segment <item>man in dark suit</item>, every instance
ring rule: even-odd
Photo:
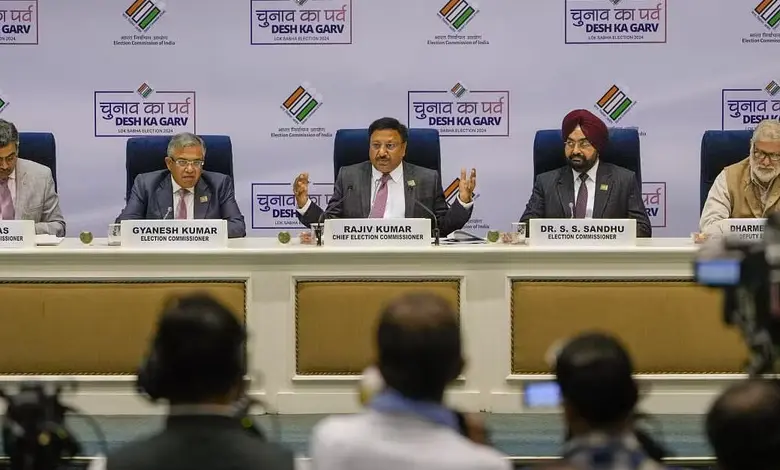
[[[606,148],[608,141],[608,129],[600,119],[586,110],[574,110],[565,117],[562,124],[562,134],[565,140],[564,151],[569,164],[559,169],[547,172],[537,176],[530,199],[520,220],[524,222],[536,218],[558,218],[637,219],[637,237],[651,237],[652,229],[642,199],[641,191],[633,171],[599,160],[599,155]]]
[[[223,219],[227,220],[229,238],[240,238],[246,235],[245,222],[235,199],[232,179],[226,175],[202,170],[206,153],[205,144],[201,138],[191,133],[182,133],[174,136],[168,145],[166,160],[167,169],[137,175],[126,206],[116,221],[142,219]]]
[[[436,215],[441,235],[444,236],[462,228],[470,218],[473,206],[472,196],[476,183],[476,172],[473,168],[467,179],[465,169],[461,170],[458,201],[449,207],[442,191],[440,174],[436,171],[404,162],[409,130],[395,118],[381,118],[371,124],[368,131],[370,136],[369,161],[341,168],[337,176],[332,197],[325,211],[328,218],[431,218],[430,214],[416,204],[415,199]],[[303,173],[296,178],[293,187],[297,203],[298,218],[307,227],[323,218],[323,211],[308,195],[308,173]]]
[[[155,434],[131,442],[109,454],[101,467],[113,470],[248,469],[294,470],[294,460],[292,452],[275,443],[268,442],[242,413],[237,413],[236,405],[244,395],[246,331],[235,314],[210,296],[195,294],[171,300],[162,313],[148,354],[138,373],[138,388],[153,400],[161,399],[170,403],[170,410],[163,429]]]

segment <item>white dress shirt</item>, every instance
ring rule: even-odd
[[[178,191],[183,188],[171,177],[173,192],[173,204],[172,213],[167,217],[174,220],[178,215],[178,207],[181,197]],[[186,198],[185,202],[187,210],[187,220],[191,220],[194,219],[194,187],[185,189],[189,192]]]
[[[586,172],[588,176],[585,182],[588,194],[587,195],[587,205],[585,218],[592,218],[593,213],[596,187],[596,180],[599,163],[597,159],[592,168]],[[580,173],[572,169],[574,180],[574,201],[572,201],[575,206],[578,192],[582,183],[580,177]],[[568,215],[573,216],[573,213]]]

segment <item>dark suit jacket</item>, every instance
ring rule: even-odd
[[[165,428],[161,433],[132,442],[109,454],[106,459],[106,470],[113,470],[249,470],[264,469],[275,470],[294,470],[294,456],[291,452],[277,444],[263,441],[242,428],[238,419],[225,416],[209,415],[169,416]]]
[[[246,236],[246,231],[244,219],[236,202],[231,177],[219,173],[203,171],[200,178],[195,187],[194,214],[194,219],[223,219],[227,220],[229,238],[238,238]],[[173,218],[174,216],[173,189],[170,172],[166,169],[137,175],[130,196],[123,211],[116,220],[117,224],[123,220],[154,219]]]
[[[652,228],[643,203],[641,193],[634,172],[612,164],[600,161],[596,178],[593,213],[593,218],[606,219],[637,219],[637,237],[652,237]],[[573,173],[569,165],[561,168],[538,175],[534,185],[532,194],[520,221],[524,222],[534,218],[570,218],[572,214],[569,204],[575,202]],[[605,191],[600,190],[603,184],[609,188]]]
[[[415,203],[416,199],[435,214],[442,237],[462,228],[470,218],[473,206],[466,210],[459,202],[449,207],[443,193],[440,176],[436,171],[404,162],[403,167],[403,175],[405,182],[414,181],[414,186],[405,185],[405,218],[432,218],[430,214]],[[369,218],[373,186],[372,181],[372,164],[367,161],[341,168],[335,182],[334,192],[326,210],[327,218]],[[313,202],[304,214],[297,213],[299,220],[307,227],[319,221],[324,211]],[[344,197],[343,203],[338,202]]]

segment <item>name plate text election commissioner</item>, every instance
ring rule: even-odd
[[[426,218],[420,219],[331,219],[324,221],[323,242],[324,246],[343,247],[397,247],[430,246],[431,242],[431,220]]]
[[[127,220],[121,222],[121,247],[126,248],[165,249],[218,249],[227,247],[227,222],[222,220],[195,219],[197,220]]]
[[[721,221],[721,228],[723,233],[740,240],[762,240],[767,219],[765,218],[732,218]]]
[[[536,246],[636,246],[636,221],[632,219],[531,219],[528,245]]]
[[[35,233],[35,226],[33,220],[9,220],[7,221],[0,221],[0,249],[5,248],[36,248]]]

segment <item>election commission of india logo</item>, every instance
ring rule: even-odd
[[[667,42],[667,0],[565,0],[565,17],[564,43],[569,44],[663,44]]]
[[[408,122],[410,127],[437,129],[442,137],[466,136],[477,137],[509,137],[509,90],[471,90],[462,82],[456,82],[447,89],[443,90],[416,90],[408,92]]]
[[[287,117],[290,125],[277,128],[271,132],[271,138],[294,138],[298,137],[321,138],[330,138],[334,135],[323,127],[303,127],[317,112],[323,104],[323,97],[312,85],[307,82],[303,82],[292,90],[281,103],[280,107]]]
[[[252,198],[252,205],[251,228],[257,230],[280,230],[301,229],[305,228],[300,222],[297,217],[295,196],[291,193],[291,186],[289,182],[280,183],[270,182],[260,182],[251,184]],[[309,198],[321,207],[326,207],[333,193],[333,183],[311,183],[309,187]]]
[[[8,106],[10,104],[8,99],[6,95],[0,89],[0,113],[2,113]]]
[[[157,28],[166,12],[166,4],[158,0],[128,0],[122,15],[131,27],[120,36],[113,39],[113,45],[119,47],[175,46],[176,42],[164,31]]]
[[[0,45],[39,45],[39,29],[38,0],[0,0]]]
[[[95,137],[126,137],[156,135],[172,135],[183,132],[196,133],[196,91],[170,91],[156,90],[146,81],[130,90],[114,91],[94,91],[94,123]]]
[[[441,31],[436,34],[432,37],[427,39],[427,44],[434,46],[454,46],[473,45],[484,46],[489,45],[489,41],[482,36],[481,32],[474,30],[469,26],[480,11],[478,5],[471,0],[444,0],[438,10],[437,15],[444,24]]]
[[[764,27],[750,32],[747,37],[742,37],[740,41],[744,44],[753,44],[780,43],[780,32],[777,27],[780,22],[780,0],[762,0],[756,4],[752,10],[753,15],[759,24]]]
[[[596,103],[596,107],[601,114],[612,124],[618,123],[631,109],[637,103],[627,94],[626,89],[613,84],[602,96]]]
[[[291,45],[310,44],[314,45],[335,44],[352,44],[352,0],[250,0],[250,45]]]
[[[721,90],[722,106],[722,130],[753,130],[757,124],[766,119],[780,119],[780,80],[771,80],[761,87],[739,88],[725,88]]]

